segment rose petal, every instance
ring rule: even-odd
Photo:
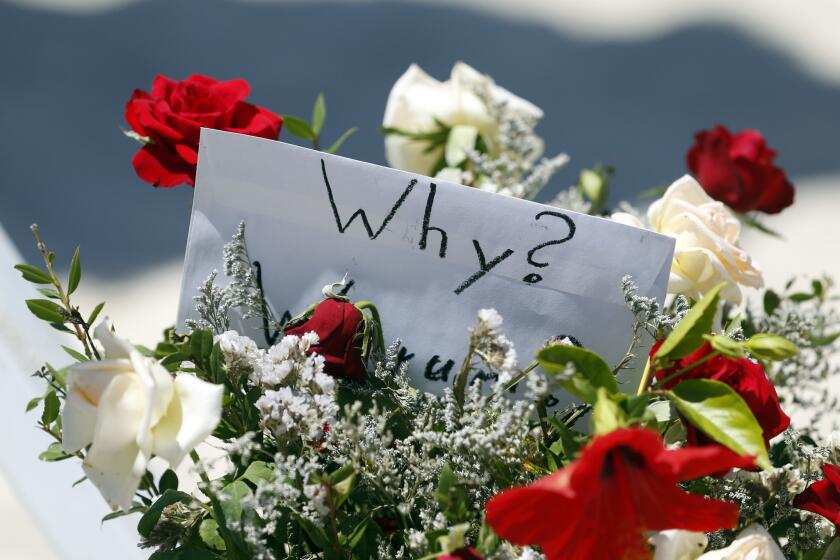
[[[174,383],[174,394],[166,414],[153,430],[154,454],[168,461],[174,469],[190,451],[212,434],[221,418],[223,386],[208,383],[191,375],[182,373],[176,376]]]

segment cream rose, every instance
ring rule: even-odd
[[[115,336],[103,322],[96,330],[96,338],[102,343],[107,360],[81,362],[70,369],[67,378],[67,397],[62,411],[63,447],[68,454],[90,446],[84,458],[83,470],[112,508],[129,509],[140,481],[152,456],[162,457],[175,469],[190,451],[211,434],[220,421],[223,387],[205,382],[190,374],[181,373],[173,376],[154,359],[144,356],[127,342]]]
[[[705,533],[680,530],[665,530],[653,534],[649,539],[650,543],[655,547],[654,560],[695,560],[702,555],[708,543],[708,539]]]
[[[651,205],[647,214],[649,229],[676,238],[675,252],[667,291],[697,298],[721,282],[728,282],[721,293],[721,297],[733,303],[740,303],[742,296],[740,286],[759,288],[763,286],[762,274],[746,252],[739,247],[741,224],[723,203],[711,199],[693,177],[685,175],[670,186],[662,197]],[[613,219],[620,222],[643,227],[641,221],[628,213],[613,214]]]
[[[495,85],[491,78],[482,74],[463,62],[458,62],[453,66],[449,81],[441,82],[429,76],[417,64],[412,64],[393,86],[387,101],[383,122],[383,127],[414,133],[431,132],[438,128],[437,120],[453,129],[453,138],[459,142],[474,142],[478,132],[493,137],[498,126],[485,105],[475,92],[479,87],[487,87],[495,100],[506,102],[509,109],[535,119],[542,118],[542,111],[531,103],[514,95],[502,87]],[[444,153],[444,146],[428,151],[429,143],[390,133],[385,140],[386,157],[389,164],[394,168],[426,174],[431,172]],[[447,165],[454,166],[459,163],[458,158],[463,159],[461,145],[450,145],[447,150]]]
[[[697,560],[785,560],[785,556],[770,534],[761,525],[751,524],[742,531],[731,545],[725,548],[705,553]]]

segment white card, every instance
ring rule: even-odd
[[[632,317],[623,300],[620,284],[622,276],[632,274],[641,295],[664,298],[674,247],[673,238],[599,218],[269,140],[208,129],[202,129],[197,177],[177,324],[193,316],[196,289],[214,269],[222,270],[222,248],[243,219],[250,258],[260,262],[265,293],[279,316],[287,311],[294,315],[322,298],[321,288],[347,275],[354,282],[347,295],[354,301],[372,300],[381,312],[386,344],[399,337],[411,357],[410,372],[417,386],[437,393],[450,384],[466,353],[468,332],[481,308],[495,308],[504,318],[504,332],[516,345],[521,368],[529,363],[535,351],[551,337],[569,334],[614,365],[630,343]],[[262,332],[250,324],[233,323],[260,344],[265,344]],[[629,386],[635,376],[631,371],[618,378]]]

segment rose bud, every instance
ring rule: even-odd
[[[310,347],[309,352],[319,354],[325,358],[325,372],[337,378],[345,378],[363,382],[366,377],[365,363],[375,342],[381,341],[381,334],[378,322],[378,315],[370,305],[366,307],[371,310],[372,317],[368,317],[355,305],[342,297],[328,297],[311,310],[289,321],[284,330],[285,334],[301,336],[313,330],[319,337],[318,343]],[[374,345],[380,349],[381,344]]]

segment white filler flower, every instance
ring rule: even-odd
[[[128,509],[152,455],[166,459],[174,469],[192,449],[211,434],[220,421],[223,387],[205,382],[192,375],[183,373],[173,376],[154,359],[144,356],[126,341],[116,337],[103,322],[96,330],[96,338],[102,343],[107,360],[81,362],[70,369],[67,378],[67,395],[62,415],[63,437],[62,446],[66,452],[72,453],[91,445],[85,456],[83,467],[86,474],[112,508]]]
[[[398,129],[410,133],[428,133],[439,129],[438,121],[449,127],[454,127],[452,136],[455,140],[474,143],[477,133],[483,133],[492,137],[498,126],[487,106],[476,93],[481,87],[488,87],[494,101],[504,101],[510,110],[538,120],[542,117],[542,111],[531,103],[494,84],[491,78],[479,72],[463,62],[458,62],[452,67],[450,80],[441,82],[428,75],[417,64],[412,64],[393,86],[387,101],[382,127]],[[386,157],[390,166],[407,171],[429,174],[443,153],[443,146],[428,152],[429,143],[396,134],[389,134],[385,139]],[[448,146],[447,163],[454,165],[450,160],[463,158],[463,146]]]
[[[651,230],[676,238],[675,252],[667,291],[697,298],[722,282],[728,282],[721,293],[721,297],[735,304],[740,303],[742,296],[740,285],[758,288],[763,287],[763,278],[760,270],[752,261],[749,255],[739,247],[741,224],[725,205],[709,197],[693,177],[685,175],[670,186],[662,197],[650,206],[647,217]],[[615,213],[611,218],[625,224],[644,227],[639,219],[627,213]]]

